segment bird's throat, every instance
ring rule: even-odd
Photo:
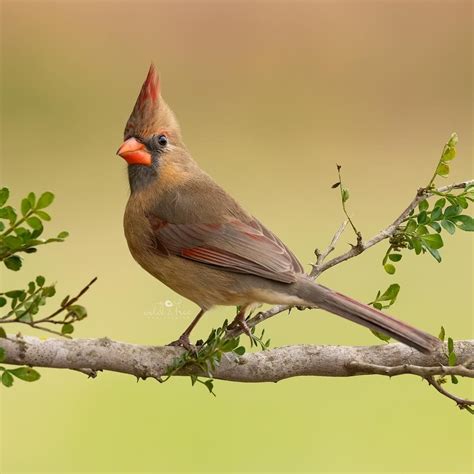
[[[133,164],[128,166],[128,173],[130,189],[132,193],[143,190],[150,185],[156,180],[157,176],[157,170],[154,166],[150,166],[137,164]]]

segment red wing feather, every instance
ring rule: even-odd
[[[206,264],[222,267],[231,271],[255,275],[281,282],[290,283],[296,281],[295,274],[303,271],[301,265],[293,254],[277,237],[265,228],[255,219],[248,224],[236,219],[220,224],[177,224],[167,223],[161,226],[154,226],[151,218],[155,239],[168,253],[177,255]]]

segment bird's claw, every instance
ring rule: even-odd
[[[188,351],[188,352],[192,352],[197,353],[197,349],[196,346],[191,343],[190,344],[189,336],[183,334],[176,340],[166,345],[171,346],[178,347],[182,347]]]

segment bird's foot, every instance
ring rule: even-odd
[[[236,329],[238,328],[242,330],[242,332],[246,334],[250,339],[253,339],[253,334],[252,336],[251,330],[246,321],[244,318],[236,317],[231,323],[228,327],[229,330]]]
[[[187,334],[183,334],[177,340],[170,342],[172,343],[166,344],[169,346],[182,347],[188,351],[188,352],[192,352],[196,353],[198,351],[197,350],[196,346],[191,343],[190,342],[189,337]]]

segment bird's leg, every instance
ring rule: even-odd
[[[238,327],[247,335],[252,339],[252,335],[250,329],[245,320],[246,316],[247,309],[249,305],[244,305],[246,306],[242,306],[234,319],[228,327],[228,329],[233,329]]]
[[[189,336],[191,332],[205,312],[202,308],[197,315],[191,323],[178,339],[168,344],[170,346],[179,346],[184,348],[189,351],[195,350],[195,346],[190,343]]]

